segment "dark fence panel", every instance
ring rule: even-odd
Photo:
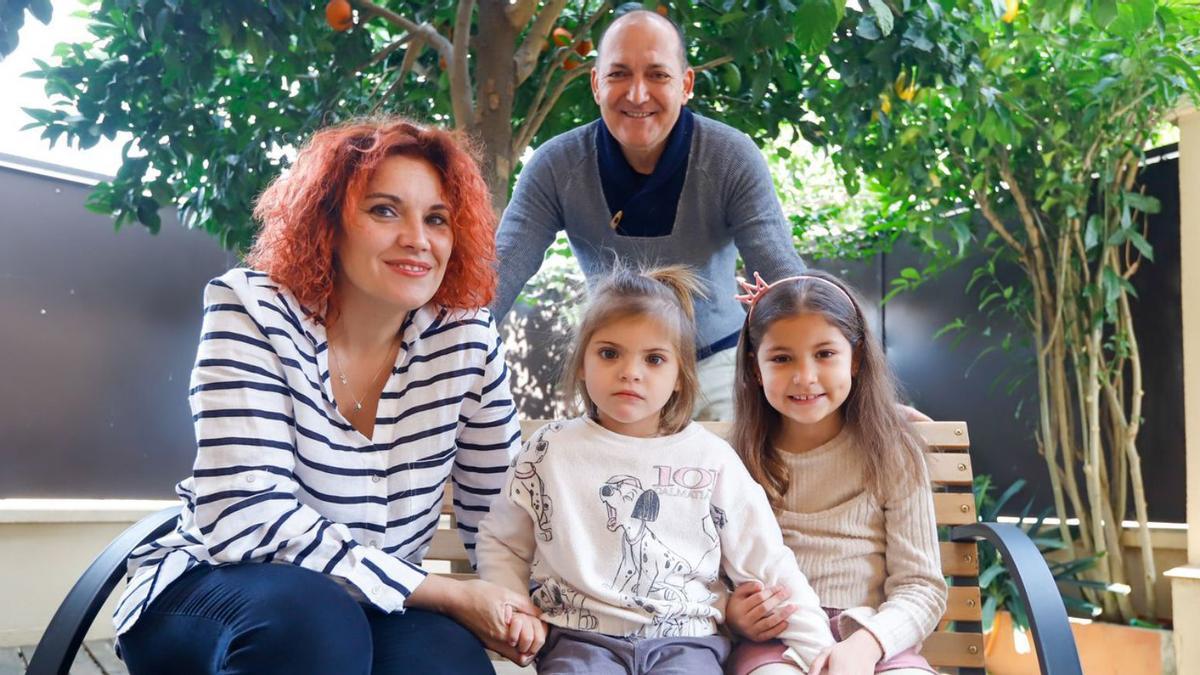
[[[161,234],[153,236],[138,224],[114,233],[111,219],[84,209],[88,185],[0,167],[0,349],[6,355],[0,383],[0,497],[88,497],[171,498],[173,484],[190,471],[195,446],[186,392],[201,322],[201,293],[205,283],[235,262],[206,233],[184,230],[172,214],[164,210]]]
[[[0,383],[0,497],[169,497],[173,483],[188,472],[195,451],[186,389],[200,323],[200,295],[204,282],[237,263],[205,233],[185,231],[166,211],[161,234],[152,237],[139,225],[114,234],[109,219],[84,210],[85,185],[0,167],[0,348],[6,355],[6,375]],[[902,246],[888,256],[861,263],[824,262],[817,266],[848,278],[864,294],[871,323],[886,339],[889,357],[913,404],[937,419],[966,419],[970,424],[976,473],[991,473],[1001,486],[1023,476],[1041,505],[1050,503],[1045,464],[1035,451],[1036,387],[1031,377],[1010,394],[999,377],[1009,368],[1024,369],[1023,353],[979,355],[991,341],[973,332],[955,349],[948,337],[932,338],[937,329],[958,316],[975,316],[978,299],[963,292],[973,264],[970,260],[938,281],[878,307],[888,281],[904,267],[918,265],[918,254]],[[1134,305],[1146,377],[1145,421],[1140,441],[1153,520],[1184,521],[1184,496],[1177,160],[1150,164],[1145,173],[1150,192],[1162,200],[1165,211],[1153,220],[1149,235],[1157,258],[1136,277],[1139,299]],[[530,343],[513,372],[537,379],[536,393],[519,397],[524,416],[545,417],[555,392],[546,383],[557,371],[563,332],[526,308],[513,313],[532,319],[521,327]],[[1002,317],[993,327],[993,335],[1024,329]]]
[[[999,314],[993,319],[992,338],[983,338],[978,331],[970,332],[956,349],[949,337],[932,338],[937,329],[959,316],[978,322],[978,296],[964,291],[972,269],[984,259],[978,258],[966,261],[936,282],[896,297],[884,308],[888,354],[895,370],[918,407],[936,419],[964,419],[969,423],[975,474],[991,474],[1000,491],[1019,477],[1029,482],[1024,497],[1012,505],[1018,512],[1028,497],[1034,497],[1039,508],[1052,504],[1047,468],[1037,451],[1034,433],[1038,423],[1037,387],[1030,349],[1017,349],[1010,353],[980,353],[1008,331],[1021,336],[1025,330],[1009,317]],[[1146,261],[1133,280],[1139,296],[1131,303],[1142,359],[1145,394],[1139,444],[1151,521],[1185,522],[1185,457],[1182,391],[1182,337],[1179,240],[1180,225],[1178,163],[1173,145],[1152,153],[1142,177],[1148,193],[1159,198],[1164,210],[1151,218],[1147,237],[1154,248],[1155,262]],[[903,267],[920,265],[919,254],[902,245],[883,259],[884,279],[894,278]],[[1029,375],[1011,394],[1007,389],[1012,369]],[[1127,518],[1134,517],[1131,502]]]

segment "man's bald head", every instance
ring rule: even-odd
[[[605,42],[608,36],[625,25],[635,22],[657,22],[661,25],[669,28],[671,33],[674,37],[673,51],[678,55],[680,71],[688,69],[688,63],[683,34],[681,27],[671,19],[655,12],[643,9],[640,3],[627,3],[617,8],[617,18],[607,26],[600,39],[597,49],[597,64],[603,59]]]

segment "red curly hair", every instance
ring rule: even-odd
[[[263,226],[245,261],[288,288],[306,308],[329,314],[334,275],[334,240],[342,225],[342,214],[354,212],[376,168],[387,158],[399,155],[426,160],[438,174],[449,209],[454,240],[444,279],[431,301],[446,307],[475,309],[486,306],[494,296],[496,285],[494,232],[497,223],[488,188],[481,174],[473,145],[461,133],[420,126],[406,119],[393,117],[379,120],[361,120],[320,130],[311,137],[288,172],[277,177],[257,199],[253,215]]]

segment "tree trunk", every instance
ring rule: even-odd
[[[512,120],[515,80],[514,56],[517,48],[517,31],[511,24],[505,12],[508,3],[504,0],[478,0],[478,32],[472,39],[475,54],[476,112],[475,127],[469,130],[482,143],[484,154],[483,171],[491,192],[494,206],[498,213],[507,205],[509,183],[515,159],[511,156],[513,136]]]

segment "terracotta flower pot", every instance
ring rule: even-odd
[[[1164,665],[1164,657],[1172,653],[1170,631],[1149,629],[1099,622],[1075,623],[1071,625],[1085,675],[1169,675],[1174,672],[1174,663],[1169,661]],[[1025,645],[1019,645],[1020,638],[1014,638],[1011,615],[1007,612],[998,612],[991,631],[986,635],[985,650],[987,670],[991,675],[1039,675],[1038,661],[1031,640]],[[1017,650],[1019,646],[1024,648],[1023,653]]]

